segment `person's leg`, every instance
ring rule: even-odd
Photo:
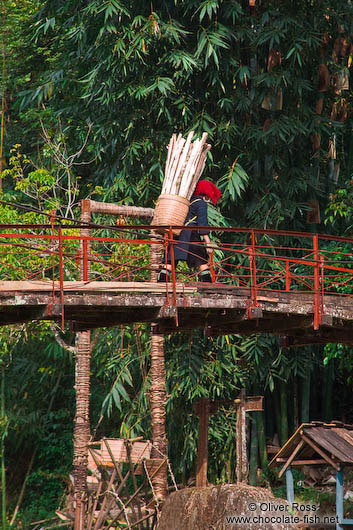
[[[201,239],[197,231],[192,231],[191,235],[191,239],[189,247],[189,252],[187,262],[190,269],[199,269],[198,280],[204,282],[212,282],[212,278],[210,272],[208,261],[208,255],[204,243]]]
[[[199,280],[202,282],[206,282],[210,283],[212,282],[212,278],[210,270],[208,264],[201,264],[199,268]]]
[[[168,279],[170,279],[171,271],[172,269],[171,264],[168,263],[163,266],[158,275],[157,282],[166,282],[168,275]]]
[[[182,230],[179,236],[175,237],[174,256],[174,263],[176,268],[179,261],[184,261],[187,257],[186,249],[188,245],[189,231]],[[166,280],[171,278],[172,265],[171,264],[171,255],[170,248],[168,248],[167,255],[163,257],[163,264],[158,276],[157,282],[165,282]]]

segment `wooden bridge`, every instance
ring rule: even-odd
[[[168,248],[172,256],[178,244],[171,226],[162,236],[160,228],[143,225],[127,225],[119,218],[119,226],[93,224],[91,213],[120,214],[118,206],[82,201],[82,223],[76,224],[53,217],[48,225],[0,225],[0,325],[23,323],[28,321],[53,320],[78,332],[75,374],[76,412],[73,465],[76,530],[83,528],[88,443],[90,439],[89,412],[89,389],[90,329],[141,322],[153,322],[151,337],[151,407],[153,444],[166,456],[165,425],[159,409],[165,405],[164,359],[162,334],[203,328],[205,335],[267,333],[278,334],[285,346],[294,346],[315,343],[353,343],[353,239],[325,235],[240,228],[213,228],[211,233],[214,249],[210,256],[212,283],[197,282],[197,273],[172,265],[171,279],[164,283],[156,283],[157,274]],[[165,471],[161,470],[155,485],[163,499],[167,485]],[[151,217],[153,210],[130,208],[129,217]]]
[[[149,282],[64,282],[62,292],[57,281],[54,285],[44,281],[1,281],[0,286],[0,325],[20,323],[33,320],[44,320],[67,321],[75,331],[128,324],[135,322],[154,322],[159,327],[155,330],[163,334],[200,328],[208,335],[266,333],[273,333],[282,336],[286,346],[330,342],[353,343],[353,302],[350,296],[327,295],[325,299],[324,314],[320,315],[320,326],[314,330],[315,312],[314,294],[290,292],[272,292],[257,290],[257,306],[251,307],[250,289],[228,287],[220,284],[188,284],[176,283],[174,300],[173,285],[169,286],[167,294],[166,285]]]
[[[161,251],[178,245],[171,229],[162,237],[145,225],[121,226],[86,224],[67,226],[59,224],[53,219],[49,225],[0,225],[0,325],[21,323],[32,320],[53,320],[69,324],[74,332],[137,322],[154,322],[156,332],[167,333],[202,328],[207,335],[265,333],[278,334],[286,346],[330,342],[353,343],[353,303],[352,296],[353,266],[352,239],[323,235],[293,232],[218,227],[214,229],[215,248],[210,259],[213,283],[209,284],[198,282],[196,273],[173,268],[170,281],[165,284],[156,283],[157,271],[163,260]]]

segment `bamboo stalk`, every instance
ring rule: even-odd
[[[199,179],[205,164],[206,160],[206,155],[211,146],[208,144],[206,144],[207,137],[207,133],[204,133],[200,141],[200,145],[199,156],[194,168],[193,169],[193,173],[188,185],[188,193],[187,198],[190,198],[193,193],[197,183]]]
[[[199,156],[200,149],[201,145],[200,144],[200,140],[196,140],[193,145],[189,160],[184,172],[183,177],[180,188],[180,195],[185,197],[188,195],[188,191],[190,186],[195,172],[196,166]]]
[[[194,133],[194,131],[191,131],[188,136],[185,145],[181,154],[178,166],[177,166],[173,181],[175,184],[175,188],[178,192],[179,191],[183,173],[187,162],[187,158]]]
[[[170,178],[172,167],[176,153],[177,148],[182,137],[180,133],[175,139],[172,146],[171,147],[171,156],[168,170],[167,177],[168,178]]]
[[[173,194],[173,190],[174,176],[178,165],[179,159],[185,144],[185,139],[181,138],[176,145],[174,152],[173,163],[171,167],[171,171],[168,180],[169,187],[169,191],[167,193]]]
[[[6,46],[4,34],[3,33],[1,45],[2,61],[2,87],[1,114],[0,137],[0,175],[3,169],[3,157],[4,137],[5,121],[6,99],[6,73],[7,75],[6,66]],[[0,178],[0,192],[2,189],[2,181]],[[7,12],[5,8],[5,16],[6,18]]]
[[[173,134],[167,147],[167,157],[165,169],[165,176],[166,174],[167,176],[169,167],[171,155],[174,146],[175,140],[175,134]]]

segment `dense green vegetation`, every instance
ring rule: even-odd
[[[163,1],[154,2],[113,0],[3,0],[0,8],[2,132],[2,200],[25,203],[48,213],[53,207],[61,216],[79,217],[78,199],[89,198],[150,207],[159,194],[168,140],[173,132],[208,131],[213,146],[205,174],[221,186],[223,222],[232,225],[320,231],[335,234],[351,233],[353,148],[351,91],[340,89],[337,84],[342,72],[351,78],[353,6],[343,0],[258,2],[251,8],[247,0]],[[177,480],[187,482],[194,473],[197,441],[197,421],[192,404],[201,396],[222,400],[234,399],[243,385],[252,394],[265,393],[265,414],[252,413],[249,422],[254,450],[251,475],[255,481],[257,464],[266,470],[265,441],[277,436],[281,444],[301,421],[340,419],[353,423],[351,394],[353,351],[343,346],[310,347],[293,350],[284,349],[270,336],[209,339],[197,334],[168,336],[166,347],[167,389],[167,427],[170,437],[170,456]],[[28,480],[18,519],[24,529],[32,522],[52,516],[68,483],[72,452],[72,433],[74,410],[74,336],[67,330],[58,342],[51,326],[32,324],[1,329],[1,368],[6,384],[2,399],[1,438],[5,444],[7,476],[7,515],[10,520],[28,469]],[[149,384],[149,333],[146,326],[137,325],[125,328],[95,331],[92,370],[91,424],[97,435],[150,437]],[[235,413],[225,409],[210,419],[210,481],[215,482],[234,480]],[[42,217],[7,206],[0,206],[0,222],[38,222]],[[306,224],[308,200],[318,200],[322,223]],[[319,64],[326,64],[332,81],[323,91],[318,78]],[[327,155],[334,142],[336,159]]]

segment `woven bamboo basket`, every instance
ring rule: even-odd
[[[152,222],[153,225],[160,225],[168,227],[172,225],[184,225],[186,217],[188,213],[190,202],[189,200],[181,196],[175,195],[168,195],[160,195],[157,201]],[[168,228],[155,230],[159,233],[164,234]],[[177,236],[180,234],[181,230],[174,229],[173,234]]]

